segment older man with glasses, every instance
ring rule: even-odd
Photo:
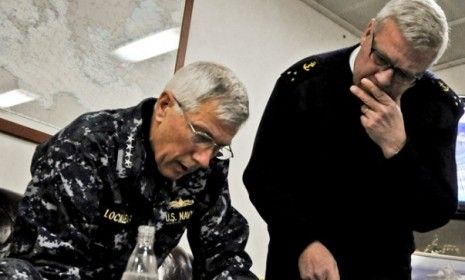
[[[258,130],[252,155],[243,177],[251,199],[268,226],[270,240],[268,253],[266,279],[391,280],[411,279],[410,257],[414,249],[413,231],[428,231],[446,224],[457,209],[457,186],[455,154],[458,121],[463,112],[463,107],[457,95],[427,69],[444,54],[448,41],[448,25],[443,10],[432,0],[392,0],[385,5],[374,19],[369,22],[361,37],[361,43],[355,46],[309,57],[298,62],[284,72],[278,80],[268,102]]]
[[[38,146],[31,165],[32,177],[20,206],[9,258],[0,261],[0,279],[120,279],[136,240],[138,225],[153,224],[156,229],[154,249],[159,266],[177,244],[186,230],[193,257],[193,279],[258,279],[250,272],[251,260],[245,250],[249,230],[247,221],[231,204],[227,177],[232,140],[249,115],[247,90],[230,69],[212,62],[197,62],[181,68],[168,83],[158,99],[150,98],[133,107],[88,113],[81,116],[46,142]]]

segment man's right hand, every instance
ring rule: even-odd
[[[315,241],[308,245],[305,249],[300,256],[298,261],[300,276],[302,280],[340,280],[339,272],[336,261],[331,253],[324,245],[317,241]]]

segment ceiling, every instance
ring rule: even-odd
[[[300,0],[318,11],[346,29],[354,35],[358,37],[362,32],[371,18],[374,17],[387,1],[385,0],[346,0],[342,1],[338,0]],[[433,69],[436,70],[444,69],[465,63],[465,0],[437,0],[437,2],[443,9],[448,19],[450,30],[450,45],[441,59],[434,65]]]

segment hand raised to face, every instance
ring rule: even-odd
[[[381,149],[385,158],[390,158],[399,152],[405,144],[407,138],[404,125],[403,116],[400,107],[400,97],[395,101],[385,92],[368,79],[365,78],[361,80],[361,87],[354,85],[350,87],[351,92],[361,100],[363,104],[361,107],[361,115],[360,119],[362,125],[369,136]]]

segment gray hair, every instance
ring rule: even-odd
[[[446,50],[449,42],[449,29],[446,17],[440,6],[433,0],[391,0],[380,10],[375,19],[378,24],[389,18],[395,20],[404,35],[410,43],[412,43],[414,48],[419,49],[430,49],[437,50],[437,54],[433,63],[437,62]]]
[[[165,90],[170,91],[186,111],[196,111],[201,104],[213,100],[218,101],[218,107],[216,112],[219,119],[228,123],[238,128],[246,121],[249,115],[249,103],[246,89],[243,84],[230,69],[222,65],[211,62],[199,61],[185,66],[178,70],[170,81],[166,85]]]

